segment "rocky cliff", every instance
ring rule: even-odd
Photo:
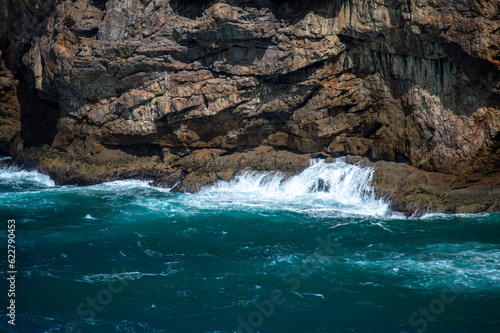
[[[306,167],[311,156],[353,155],[368,158],[376,167],[374,184],[383,196],[391,196],[394,208],[409,213],[416,211],[469,212],[500,210],[500,1],[470,0],[265,0],[261,1],[241,0],[0,0],[0,150],[51,175],[59,183],[87,184],[127,177],[148,178],[179,190],[193,190],[219,179],[228,179],[245,167],[295,173]]]

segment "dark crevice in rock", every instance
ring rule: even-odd
[[[205,10],[211,6],[211,5],[217,1],[211,0],[170,0],[170,6],[176,14],[193,20],[201,17]]]
[[[384,125],[380,123],[374,123],[376,124],[371,124],[372,126],[368,128],[364,131],[364,137],[369,138],[376,138],[376,135],[377,131],[381,129]]]
[[[362,34],[356,34],[356,36],[350,35],[345,32],[342,32],[338,34],[337,35],[341,42],[345,45],[347,50],[352,50],[364,45],[365,44],[370,41],[370,36]]]
[[[296,106],[296,110],[300,109],[306,105],[322,88],[322,86],[318,84],[313,86],[310,92],[304,99],[301,103]]]
[[[72,31],[73,33],[76,37],[89,38],[93,38],[97,37],[97,36],[99,29],[100,28],[96,27],[89,30],[80,30],[76,31],[74,30]]]
[[[162,151],[163,147],[159,145],[155,144],[147,143],[138,143],[140,144],[124,145],[114,145],[106,144],[102,145],[107,149],[114,150],[119,150],[127,154],[139,157],[162,156]]]
[[[41,99],[36,91],[24,84],[18,85],[18,93],[20,106],[21,124],[21,137],[24,143],[25,147],[40,147],[46,144],[51,145],[57,133],[57,125],[60,115],[60,109],[58,104],[53,102]]]
[[[90,3],[95,7],[101,10],[102,11],[106,10],[106,3],[109,1],[107,0],[91,0]]]
[[[259,75],[255,77],[260,80],[261,84],[264,83],[275,85],[280,84],[296,84],[300,82],[306,81],[315,72],[319,69],[323,68],[327,62],[331,61],[331,59],[327,59],[314,62],[310,64],[292,71],[283,74],[263,75]]]

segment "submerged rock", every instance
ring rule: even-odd
[[[380,1],[338,1],[160,0],[150,1],[40,0],[26,1],[0,0],[0,150],[51,175],[59,183],[89,184],[120,178],[148,178],[182,191],[195,190],[218,179],[227,179],[246,167],[295,173],[306,167],[311,154],[363,156],[379,162],[373,183],[384,195],[391,194],[394,208],[410,213],[416,210],[456,212],[498,210],[500,155],[500,1]]]

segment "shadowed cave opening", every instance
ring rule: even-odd
[[[40,147],[46,144],[51,145],[57,133],[57,125],[60,114],[60,108],[57,103],[45,100],[39,97],[37,92],[24,84],[18,85],[18,93],[20,105],[21,123],[21,137],[24,143],[25,147]]]

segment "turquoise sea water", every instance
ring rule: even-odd
[[[500,214],[454,215],[432,215],[409,219],[391,212],[387,203],[375,199],[370,187],[371,170],[346,164],[340,160],[332,164],[314,163],[300,175],[286,180],[278,174],[245,173],[229,183],[220,183],[196,194],[174,194],[165,189],[150,187],[146,181],[124,180],[87,187],[57,186],[46,176],[12,167],[0,169],[0,210],[3,253],[0,257],[2,305],[0,332],[392,332],[500,332]],[[16,326],[8,324],[7,226],[9,219],[16,219]]]

